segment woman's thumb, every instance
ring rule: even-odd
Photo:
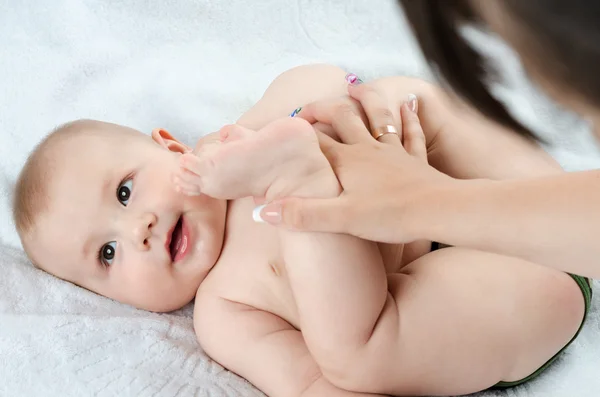
[[[278,200],[265,205],[257,206],[253,212],[253,218],[256,222],[263,223],[268,223],[277,226],[282,226],[288,229],[300,231],[307,231],[330,232],[342,233],[347,232],[344,228],[348,220],[344,221],[343,211],[338,198],[328,199],[290,198],[285,199]]]

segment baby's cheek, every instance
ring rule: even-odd
[[[127,278],[127,282],[122,285],[123,292],[126,296],[126,301],[133,306],[146,310],[155,311],[166,311],[173,310],[171,307],[179,305],[177,294],[179,289],[177,284],[170,273],[166,271],[160,271],[152,264],[147,264],[145,271],[139,271],[131,272]]]

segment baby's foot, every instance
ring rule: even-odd
[[[302,119],[286,118],[271,123],[258,131],[253,131],[237,125],[226,126],[220,131],[221,143],[209,146],[195,154],[184,154],[181,159],[182,170],[177,182],[182,191],[190,193],[202,193],[216,198],[231,199],[251,196],[264,197],[268,200],[286,196],[321,197],[330,197],[338,195],[340,191],[339,184],[327,160],[320,150],[316,134],[312,126]]]

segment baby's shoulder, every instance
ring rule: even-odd
[[[231,302],[218,293],[218,289],[210,288],[212,286],[202,284],[198,290],[194,302],[193,322],[197,337],[200,339],[202,334],[218,332],[219,325],[223,322],[222,318],[231,315],[232,307]]]
[[[193,321],[194,329],[199,345],[211,358],[220,357],[231,350],[231,345],[241,341],[252,341],[253,339],[250,325],[257,323],[254,314],[262,312],[251,306],[228,299],[212,290],[200,290],[195,299]]]
[[[245,306],[232,292],[236,289],[227,282],[227,277],[220,275],[211,273],[209,275],[199,287],[196,294],[194,302],[194,323],[198,322],[207,323],[215,323],[216,317],[229,316],[238,311]]]

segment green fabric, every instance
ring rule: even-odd
[[[533,379],[546,370],[557,358],[578,336],[586,320],[590,307],[592,299],[592,281],[586,278],[570,274],[570,275],[578,285],[580,288],[584,297],[585,303],[585,310],[583,319],[580,327],[575,335],[567,345],[535,372],[522,380],[511,382],[500,382],[491,388],[493,389],[504,389],[514,387],[520,385]]]

